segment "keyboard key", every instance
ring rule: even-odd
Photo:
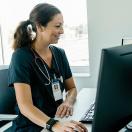
[[[90,107],[84,114],[80,121],[80,122],[85,123],[92,123],[94,116],[94,112],[95,104],[92,104]]]

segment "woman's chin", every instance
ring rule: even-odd
[[[56,40],[55,39],[54,44],[57,44],[58,42],[58,40]]]
[[[55,39],[50,42],[52,44],[57,44],[59,39]]]

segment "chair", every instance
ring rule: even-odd
[[[1,127],[8,122],[16,117],[14,109],[15,108],[16,100],[15,96],[15,92],[13,88],[9,88],[8,85],[8,66],[0,66],[0,127]]]

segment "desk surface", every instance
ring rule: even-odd
[[[96,88],[83,88],[79,93],[77,97],[77,101],[74,108],[74,111],[72,119],[79,121],[86,111],[90,106],[93,102],[94,103],[96,95]],[[89,132],[91,132],[91,124],[87,124],[86,126],[87,126]]]

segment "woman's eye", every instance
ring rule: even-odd
[[[59,28],[62,26],[58,25],[55,27]]]

